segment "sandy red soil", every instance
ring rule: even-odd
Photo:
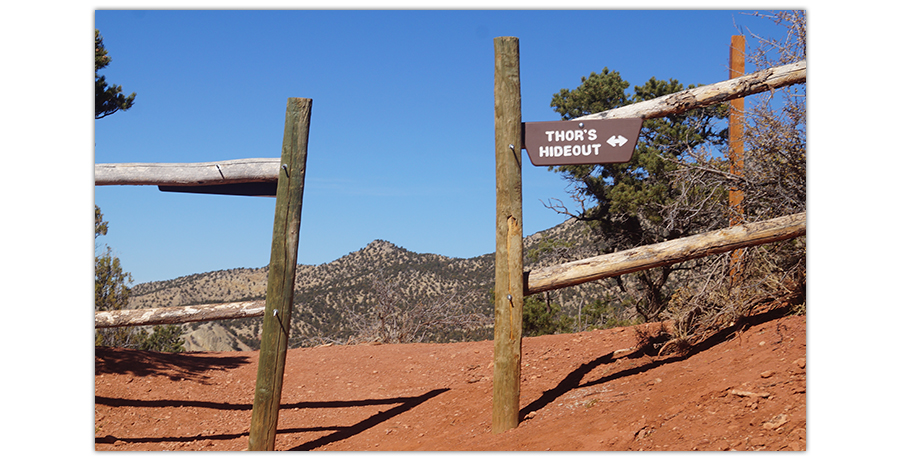
[[[275,450],[806,450],[806,316],[789,316],[783,308],[752,317],[694,346],[687,353],[659,356],[638,349],[634,327],[523,339],[520,426],[497,435],[491,431],[493,342],[470,343],[332,346],[288,350]],[[259,352],[165,354],[114,349],[97,349],[95,356],[95,450],[243,450],[247,448]]]

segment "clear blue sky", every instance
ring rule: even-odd
[[[495,183],[493,145],[493,37],[514,36],[520,39],[523,121],[558,120],[549,104],[554,92],[579,86],[581,77],[608,66],[633,85],[642,85],[651,77],[676,79],[685,84],[708,84],[726,79],[730,35],[752,32],[774,37],[783,34],[773,23],[733,11],[96,11],[95,23],[113,60],[103,72],[109,81],[138,94],[133,109],[95,121],[95,162],[195,162],[279,156],[287,97],[308,97],[313,101],[298,263],[323,264],[360,249],[373,240],[384,239],[410,250],[461,258],[494,252]],[[259,268],[269,263],[275,199],[271,198],[163,193],[153,186],[97,186],[94,197],[110,224],[108,235],[98,240],[110,246],[137,283],[237,267]],[[552,227],[566,219],[542,204],[552,198],[569,201],[564,180],[544,167],[533,167],[527,161],[523,171],[523,222],[526,235]]]

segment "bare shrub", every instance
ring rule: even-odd
[[[635,326],[633,333],[636,343],[634,350],[640,352],[651,354],[662,346],[669,335],[664,325],[660,323],[649,323]]]
[[[491,317],[475,310],[477,294],[473,291],[456,291],[443,295],[427,297],[425,301],[411,302],[410,297],[402,292],[399,277],[388,281],[382,273],[374,282],[373,291],[375,298],[375,305],[370,309],[351,308],[345,315],[345,320],[353,334],[347,343],[379,342],[384,343],[412,343],[430,341],[467,340],[472,333],[490,326],[492,321]]]
[[[694,343],[725,327],[731,326],[753,313],[754,308],[764,304],[785,303],[792,305],[794,313],[805,314],[805,240],[799,239],[749,248],[742,251],[738,265],[734,268],[730,254],[721,254],[688,285],[679,288],[671,298],[665,317],[670,321],[672,338],[684,343]]]
[[[742,173],[732,175],[722,159],[710,158],[702,152],[692,152],[693,162],[681,164],[677,179],[687,188],[700,188],[705,195],[735,189],[744,192],[742,207],[739,213],[730,208],[723,215],[732,220],[757,221],[806,211],[806,128],[805,83],[748,97],[751,105],[745,115],[745,166]],[[670,321],[673,337],[679,342],[695,341],[750,314],[755,306],[776,300],[792,303],[796,313],[805,313],[806,239],[802,237],[793,240],[749,248],[708,258],[696,266],[686,281],[671,297],[664,317]],[[766,38],[750,33],[762,45],[747,56],[758,70],[805,60],[806,40],[805,12],[799,10],[755,15],[785,26],[785,36],[781,38]],[[680,202],[680,217],[700,208],[702,200]],[[693,195],[693,191],[681,191],[685,195]]]

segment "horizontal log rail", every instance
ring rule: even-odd
[[[648,119],[661,117],[732,100],[754,94],[800,83],[806,82],[806,60],[763,70],[733,79],[687,90],[610,110],[576,118],[574,120],[638,118]]]
[[[533,270],[525,273],[526,295],[577,285],[583,283],[673,264],[689,260],[726,252],[741,248],[795,238],[806,234],[806,212],[737,226],[729,228],[585,259]]]
[[[124,310],[95,312],[95,328],[102,328],[170,324],[239,318],[260,317],[264,315],[265,301],[236,302],[220,304],[208,304],[188,306]]]
[[[107,163],[95,164],[94,176],[95,186],[114,185],[152,185],[175,186],[196,186],[247,183],[277,182],[279,173],[280,158],[256,158],[211,162],[189,163]]]

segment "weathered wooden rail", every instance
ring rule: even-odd
[[[193,186],[214,185],[230,183],[248,183],[277,182],[281,163],[280,158],[256,158],[254,159],[241,159],[213,162],[191,163],[103,163],[95,164],[94,177],[96,186],[115,185],[150,185]]]
[[[574,120],[637,118],[648,119],[662,117],[712,105],[755,94],[805,82],[807,74],[806,60],[763,70],[747,75],[714,84],[697,87],[672,94],[610,110],[576,118]]]
[[[244,302],[236,302],[217,304],[207,304],[173,307],[102,311],[95,311],[95,328],[105,328],[131,326],[141,326],[198,322],[227,319],[258,317],[264,316],[265,306],[265,300]]]
[[[806,212],[758,222],[735,226],[729,228],[645,246],[534,270],[526,274],[527,295],[576,285],[588,282],[682,262],[689,260],[732,251],[737,249],[795,238],[806,234]]]

